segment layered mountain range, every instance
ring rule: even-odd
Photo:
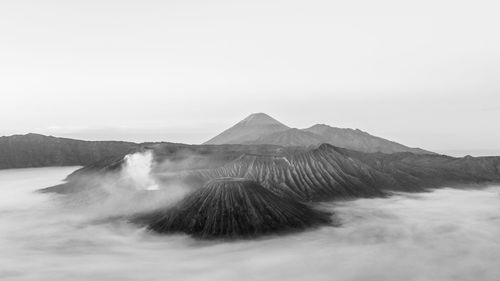
[[[321,124],[304,129],[291,128],[264,113],[256,113],[249,116],[205,143],[210,145],[233,144],[255,145],[259,144],[274,145],[286,147],[297,146],[317,146],[324,143],[339,147],[362,152],[380,152],[385,153],[408,152],[419,154],[431,154],[433,153],[419,148],[411,148],[398,143],[374,136],[357,129],[336,128]],[[121,158],[127,153],[149,143],[139,143],[116,141],[86,141],[48,136],[31,134],[0,137],[0,169],[54,166],[66,166],[79,165],[86,166],[101,161],[105,161],[109,158]]]
[[[483,185],[500,182],[500,157],[472,157],[456,158],[442,155],[402,152],[389,154],[359,152],[329,145],[284,147],[275,145],[191,145],[165,143],[142,145],[136,148],[136,153],[152,153],[152,169],[149,173],[159,188],[167,192],[173,186],[181,186],[188,191],[187,197],[175,205],[135,215],[129,221],[145,225],[151,230],[160,233],[183,232],[199,238],[229,238],[250,237],[288,230],[292,231],[327,223],[324,214],[308,204],[316,202],[356,198],[385,196],[394,191],[419,192],[430,188]],[[43,192],[54,192],[67,194],[94,193],[105,195],[107,188],[102,186],[101,178],[109,185],[109,178],[119,178],[127,164],[125,158],[110,158],[79,170],[69,176],[67,183],[44,189]],[[138,186],[134,189],[153,195],[154,191],[146,191],[147,186]]]
[[[317,147],[283,147],[272,145],[216,145],[153,144],[141,147],[139,151],[150,151],[153,155],[153,169],[151,173],[162,186],[180,182],[194,190],[201,188],[209,181],[219,178],[242,178],[255,181],[274,193],[284,197],[291,197],[301,201],[322,201],[336,199],[382,196],[390,191],[423,191],[429,188],[449,186],[485,184],[500,181],[500,157],[469,157],[457,158],[443,155],[425,154],[417,154],[406,152],[389,154],[379,153],[366,153],[339,148],[328,144],[323,144]],[[120,171],[125,161],[121,160],[102,162],[82,169],[69,176],[69,183],[50,189],[56,192],[78,191],[87,181],[87,176],[98,175]]]
[[[500,181],[500,157],[472,157],[456,158],[442,155],[416,154],[407,152],[390,154],[378,153],[366,153],[339,148],[324,143],[318,147],[283,147],[263,145],[249,146],[231,146],[225,145],[223,150],[211,150],[210,146],[200,146],[178,147],[174,152],[169,145],[158,145],[151,148],[155,156],[155,161],[161,163],[166,160],[181,163],[194,157],[199,166],[194,168],[181,165],[179,170],[174,172],[171,168],[177,165],[170,165],[166,172],[160,164],[154,172],[159,180],[167,183],[172,180],[181,178],[196,189],[201,187],[210,180],[223,177],[234,177],[254,180],[275,193],[305,201],[321,201],[339,198],[350,198],[380,196],[391,190],[402,191],[422,191],[428,188],[466,184],[477,184]]]
[[[256,113],[249,116],[223,132],[203,144],[271,144],[283,146],[308,146],[326,143],[339,147],[364,152],[380,152],[385,153],[410,152],[420,154],[432,154],[432,152],[417,148],[411,148],[395,142],[371,135],[358,129],[338,128],[322,124],[317,124],[309,128],[303,129],[290,128],[277,120],[264,113]]]
[[[136,153],[149,153],[153,155],[151,175],[155,180],[159,188],[167,192],[171,186],[181,186],[189,191],[187,197],[175,205],[134,215],[130,220],[158,233],[184,232],[199,238],[234,238],[255,236],[288,230],[292,231],[327,223],[323,212],[317,212],[313,203],[325,201],[386,196],[395,191],[418,192],[441,187],[469,187],[500,182],[500,157],[470,157],[456,158],[443,155],[421,154],[406,152],[389,154],[379,153],[367,153],[340,148],[325,144],[315,147],[284,147],[273,145],[207,145],[153,144],[140,147]],[[124,158],[93,165],[82,169],[69,176],[67,183],[44,189],[43,192],[54,192],[68,194],[76,194],[97,191],[99,195],[106,194],[106,188],[102,189],[99,178],[104,178],[108,180],[115,175],[120,175],[126,165]],[[145,186],[137,186],[136,190],[144,190]]]
[[[167,193],[171,186],[180,186],[187,191],[186,197],[174,205],[135,214],[128,219],[158,233],[184,232],[200,238],[227,238],[250,237],[289,230],[293,231],[330,223],[329,215],[316,208],[315,202],[356,198],[385,196],[394,191],[419,192],[431,188],[484,185],[492,183],[500,183],[500,157],[469,157],[457,158],[436,154],[417,148],[412,148],[368,134],[359,130],[335,128],[325,125],[316,125],[303,130],[291,128],[262,113],[252,115],[220,134],[203,145],[164,143],[89,142],[36,135],[16,136],[0,138],[1,167],[30,167],[50,165],[84,165],[85,167],[68,176],[66,183],[45,189],[41,191],[69,194],[85,194],[84,198],[92,198],[87,193],[107,196],[107,185],[114,179],[119,179],[116,184],[122,184],[122,174],[127,172],[129,153],[147,154],[151,165],[140,162],[138,169],[153,168],[146,171],[146,177],[151,177],[157,187]],[[140,198],[155,197],[156,193],[138,182],[132,182]]]

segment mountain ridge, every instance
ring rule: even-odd
[[[84,166],[108,159],[119,159],[134,149],[138,144],[129,142],[117,141],[88,141],[65,138],[61,138],[32,133],[22,135],[4,136],[0,137],[0,169],[23,168],[54,166]]]
[[[209,181],[218,178],[243,178],[257,182],[279,196],[290,197],[303,202],[317,202],[335,199],[344,199],[370,197],[378,197],[393,191],[416,192],[424,191],[430,188],[479,185],[500,182],[500,157],[470,157],[457,158],[444,155],[403,152],[391,154],[377,153],[367,153],[336,147],[329,144],[323,144],[317,147],[287,147],[256,145],[190,145],[158,144],[146,148],[153,152],[156,169],[152,172],[160,186],[168,186],[172,183],[180,183],[194,190],[201,188]],[[119,171],[122,164],[113,162],[99,164],[99,168],[90,171],[75,173],[66,184],[46,189],[46,192],[68,193],[86,189],[91,184],[88,179],[94,177],[96,170],[99,174]],[[166,170],[160,163],[169,162]],[[196,162],[195,166],[184,164]]]
[[[202,239],[221,238],[236,238],[276,233],[292,228],[299,231],[322,223],[321,218],[303,208],[304,204],[321,210],[321,205],[315,205],[315,202],[389,196],[395,191],[412,192],[422,192],[432,188],[481,186],[500,183],[500,157],[469,157],[458,158],[442,155],[418,154],[403,152],[391,154],[358,152],[325,144],[315,147],[283,147],[267,145],[203,145],[155,144],[146,148],[153,156],[151,175],[155,180],[160,190],[168,191],[173,184],[182,186],[187,192],[187,196],[177,204],[134,215],[129,219],[159,233],[183,232]],[[120,176],[125,163],[121,162],[100,163],[98,168],[69,177],[67,183],[39,190],[43,192],[53,192],[76,196],[97,193],[106,193],[106,186],[99,179]],[[140,198],[156,195],[158,191],[145,191],[146,186],[137,186]],[[278,226],[268,231],[268,225]]]
[[[323,143],[327,143],[339,147],[364,152],[372,153],[379,152],[386,153],[409,152],[420,154],[434,154],[434,152],[429,151],[419,148],[412,148],[396,142],[372,135],[359,129],[343,128],[334,127],[324,124],[316,124],[310,127],[302,129],[291,128],[275,119],[264,113],[254,113],[224,131],[203,144],[270,144],[288,147],[289,146],[306,146],[319,145]],[[266,122],[256,122],[253,120],[266,120]]]

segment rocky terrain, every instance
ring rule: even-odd
[[[218,167],[207,167],[181,173],[189,183],[198,187],[210,179],[220,177],[240,177],[254,180],[276,193],[306,201],[323,201],[338,198],[350,198],[379,196],[390,190],[407,191],[422,191],[428,188],[466,184],[474,184],[500,181],[500,157],[471,157],[457,158],[441,155],[422,155],[405,152],[392,154],[374,153],[364,153],[335,147],[328,144],[324,144],[314,148],[275,148],[270,151],[262,150],[258,153],[246,152]],[[168,181],[172,174],[158,171],[158,178]],[[179,178],[179,173],[174,176]]]
[[[174,207],[136,216],[132,221],[145,225],[150,229],[160,233],[173,233],[180,232],[187,233],[199,238],[231,238],[252,237],[265,234],[305,229],[317,225],[327,224],[331,222],[330,214],[313,209],[302,203],[286,197],[280,197],[254,181],[240,178],[218,178],[207,182],[205,186],[190,194]]]
[[[312,211],[301,206],[317,202],[368,197],[380,197],[389,195],[392,191],[420,192],[433,188],[483,185],[500,182],[500,157],[471,157],[457,158],[441,155],[404,152],[391,154],[377,153],[367,153],[340,148],[325,144],[314,147],[284,147],[273,145],[188,145],[167,143],[145,145],[138,148],[137,153],[152,153],[152,163],[150,174],[156,181],[159,188],[167,190],[172,186],[182,186],[189,191],[187,197],[176,205],[160,209],[132,220],[147,225],[149,229],[162,233],[184,232],[203,238],[250,236],[267,233],[266,224],[276,225],[277,229],[299,229],[317,224],[319,216],[313,215],[300,218],[292,214],[274,218],[273,213],[285,214],[285,210],[296,208],[299,213]],[[91,191],[99,186],[99,179],[119,173],[124,167],[124,160],[109,159],[82,169],[69,176],[67,183],[44,189],[43,192],[75,193]],[[242,224],[235,225],[231,222],[237,218]],[[272,218],[272,221],[262,221],[261,217]],[[249,217],[254,217],[256,225],[252,224]],[[270,210],[258,204],[269,206]]]
[[[154,154],[153,176],[164,185],[174,182],[182,181],[195,189],[201,188],[212,179],[224,177],[246,178],[257,182],[273,192],[282,196],[292,197],[302,201],[323,201],[333,199],[382,196],[389,191],[423,191],[429,188],[467,184],[481,184],[500,181],[500,157],[469,157],[458,158],[442,155],[416,154],[407,152],[390,154],[376,153],[365,153],[340,148],[325,144],[315,147],[283,147],[271,145],[202,145],[157,144],[141,147],[139,151],[148,150]],[[68,188],[82,177],[96,172],[101,173],[112,172],[121,168],[122,161],[101,162],[90,170],[84,168],[69,177]]]

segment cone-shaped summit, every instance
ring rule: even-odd
[[[251,237],[278,232],[298,230],[330,222],[330,214],[315,210],[290,198],[280,197],[253,181],[240,178],[221,178],[210,181],[202,188],[189,195],[171,209],[141,216],[137,221],[146,224],[150,229],[160,233],[183,232],[201,238],[228,238]]]
[[[254,113],[247,117],[230,128],[206,142],[205,144],[236,144],[247,143],[265,135],[287,130],[290,128],[265,113]]]

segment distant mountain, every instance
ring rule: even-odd
[[[295,146],[308,146],[326,143],[339,147],[362,152],[381,152],[385,153],[410,152],[421,154],[428,154],[433,153],[417,148],[412,148],[368,134],[359,130],[336,128],[325,125],[315,125],[306,129],[299,129],[291,128],[264,113],[257,113],[251,115],[204,144],[263,144],[288,147]],[[97,168],[100,161],[109,162],[109,160],[120,159],[129,152],[138,150],[142,147],[150,145],[150,143],[139,144],[130,142],[110,141],[86,141],[33,134],[0,137],[0,169],[54,166],[64,166],[79,165],[86,166],[90,169],[94,163]]]
[[[130,142],[108,141],[86,141],[40,135],[41,134],[26,134],[0,137],[0,169],[15,168],[40,167],[51,166],[76,166],[89,165],[96,162],[115,158],[120,159],[138,145]]]
[[[371,135],[358,129],[338,128],[322,124],[318,124],[308,128],[303,130],[303,131],[315,134],[326,143],[331,144],[335,146],[358,151],[371,153],[378,152],[386,153],[409,152],[420,154],[430,154],[431,152],[418,148],[411,148],[395,142]]]
[[[308,146],[326,143],[339,147],[363,152],[372,153],[379,152],[386,153],[409,152],[420,154],[432,154],[433,152],[428,151],[418,148],[411,148],[395,142],[371,135],[358,129],[337,128],[326,125],[320,124],[315,125],[309,128],[303,129],[290,128],[282,123],[263,113],[257,113],[250,116],[205,143],[206,144],[270,144],[282,146]]]
[[[287,130],[290,128],[266,114],[262,113],[256,113],[249,116],[230,128],[224,131],[220,134],[206,142],[203,144],[239,144],[248,143],[256,140],[263,136],[270,134]]]

